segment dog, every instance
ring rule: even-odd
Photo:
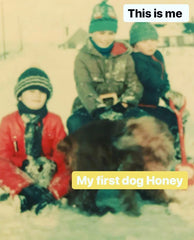
[[[174,155],[173,137],[166,124],[155,118],[150,116],[145,116],[138,118],[133,118],[125,120],[109,121],[111,120],[100,120],[92,122],[82,127],[72,134],[68,136],[58,144],[58,149],[66,154],[65,162],[70,171],[155,171],[168,170]],[[97,207],[96,200],[97,190],[74,190],[72,189],[67,197],[69,205],[78,207],[83,212],[85,212],[90,215],[93,214],[102,215],[109,211],[115,212],[113,209]],[[122,204],[123,210],[126,214],[139,216],[141,213],[137,203],[137,190],[120,190],[119,194]],[[151,200],[157,203],[161,203],[168,204],[171,200],[163,190],[138,190],[142,198]]]

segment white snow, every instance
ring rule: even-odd
[[[63,209],[59,209],[55,206],[47,206],[38,217],[32,212],[19,213],[19,201],[17,197],[4,202],[0,202],[0,239],[5,240],[24,240],[28,239],[47,240],[59,240],[66,239],[70,240],[79,239],[88,239],[97,240],[102,239],[109,240],[147,240],[156,239],[158,235],[160,239],[175,240],[180,240],[185,239],[190,240],[194,240],[194,188],[190,187],[187,191],[178,190],[169,192],[174,195],[179,199],[179,203],[171,203],[168,208],[162,206],[150,204],[146,204],[142,206],[142,216],[138,217],[133,217],[127,216],[122,213],[114,214],[109,213],[102,217],[87,217],[69,209],[64,202]],[[5,61],[0,61],[1,83],[1,106],[0,113],[1,117],[6,114],[16,109],[16,102],[13,91],[17,78],[21,72],[30,66],[37,66],[45,70],[48,74],[54,86],[54,94],[49,104],[49,109],[59,114],[65,123],[66,119],[70,113],[71,105],[76,93],[73,77],[73,66],[76,50],[60,50],[53,46],[42,48],[37,52],[31,46],[23,52],[17,55],[12,56]],[[166,65],[173,88],[184,93],[187,98],[188,108],[191,115],[186,129],[187,137],[187,151],[193,156],[194,141],[193,137],[194,133],[194,108],[192,107],[193,97],[194,82],[193,78],[194,74],[194,69],[192,66],[192,61],[194,54],[194,47],[186,48],[174,48],[162,49],[166,60]]]
[[[47,206],[40,215],[36,216],[33,212],[26,212],[21,214],[19,210],[19,200],[17,196],[13,199],[10,198],[6,201],[0,203],[0,240],[7,240],[75,240],[79,239],[88,240],[153,240],[157,239],[166,240],[194,240],[194,187],[189,187],[187,191],[179,190],[168,191],[169,194],[176,197],[178,201],[170,204],[168,208],[160,205],[142,203],[142,215],[138,217],[127,216],[122,213],[114,214],[109,213],[102,217],[88,217],[68,208],[65,201],[61,209],[56,206]],[[9,0],[8,6],[12,6],[10,9],[10,15],[14,14],[14,9],[20,13],[24,30],[25,47],[23,52],[17,53],[11,53],[5,61],[0,61],[0,100],[1,104],[0,111],[0,118],[16,109],[16,101],[13,92],[18,76],[27,68],[33,66],[43,69],[49,76],[54,87],[54,94],[48,105],[48,109],[60,115],[63,120],[64,124],[71,111],[71,106],[76,93],[73,77],[73,63],[78,50],[63,50],[57,48],[57,44],[60,43],[61,29],[56,28],[57,24],[65,19],[62,9],[64,1],[57,0],[58,8],[54,8],[53,1],[41,1],[39,12],[34,10],[37,9],[35,1],[28,0],[28,6],[27,1],[19,0],[20,5],[14,4]],[[186,148],[188,155],[194,156],[194,109],[193,105],[194,97],[194,69],[193,65],[194,53],[194,47],[186,47],[178,48],[174,47],[170,48],[161,49],[165,58],[167,70],[173,89],[180,91],[187,97],[187,107],[190,112],[190,118],[187,124],[186,131]],[[75,21],[71,15],[73,7],[73,1],[65,0],[67,4],[65,14],[69,13],[67,23],[72,25],[72,28],[78,27],[78,23],[85,22],[90,14],[87,13],[97,1],[85,1],[85,8],[79,3],[76,9],[76,14],[84,18]],[[47,3],[50,7],[48,9],[53,10],[52,21],[48,17],[44,19],[48,14],[46,10]],[[118,1],[114,0],[113,3],[118,7]],[[32,13],[36,13],[32,21]],[[63,27],[67,25],[63,21]],[[44,29],[42,25],[48,25]],[[30,16],[28,11],[31,7]],[[41,30],[44,33],[40,36]],[[122,24],[127,28],[127,24]],[[50,33],[54,33],[51,37]]]

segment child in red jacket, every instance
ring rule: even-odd
[[[0,129],[0,187],[8,191],[10,195],[19,194],[21,201],[21,212],[29,210],[36,204],[36,213],[48,203],[53,202],[66,194],[68,190],[70,176],[65,166],[63,154],[57,151],[56,147],[58,142],[66,136],[62,122],[59,116],[47,111],[47,100],[51,97],[53,89],[47,74],[43,71],[37,68],[29,68],[21,74],[15,87],[15,94],[18,100],[18,111],[4,117],[1,122]]]

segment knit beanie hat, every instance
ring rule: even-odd
[[[98,4],[94,7],[93,12],[91,18],[89,29],[89,33],[92,33],[98,31],[112,31],[116,33],[117,31],[117,17],[114,8],[106,3],[109,0],[105,0]]]
[[[32,89],[38,89],[41,91],[46,93],[47,95],[47,99],[49,99],[51,97],[53,90],[52,86],[50,82],[49,78],[45,72],[40,69],[36,68],[30,68],[28,69],[22,73],[18,79],[17,83],[14,90],[15,96],[18,98],[24,91]]]
[[[156,30],[153,25],[147,22],[138,22],[133,24],[130,30],[130,44],[133,45],[140,41],[149,40],[149,39],[153,40],[157,40],[158,38],[158,34]]]

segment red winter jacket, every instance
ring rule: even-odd
[[[0,186],[9,191],[11,195],[17,194],[24,188],[33,183],[33,179],[30,178],[26,173],[19,169],[22,166],[23,162],[27,157],[25,150],[24,133],[25,135],[25,125],[18,111],[8,115],[2,119],[0,127]],[[66,169],[64,161],[64,155],[56,150],[56,146],[59,141],[63,139],[66,135],[60,117],[52,113],[48,113],[43,119],[42,146],[42,151],[44,156],[49,159],[54,161],[57,165],[57,171],[53,177],[48,188],[57,200],[68,192],[68,190],[70,177],[69,173]]]

